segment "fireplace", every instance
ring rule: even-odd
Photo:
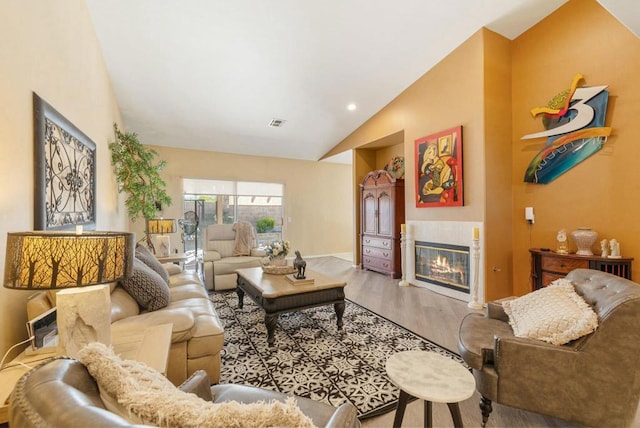
[[[410,221],[406,221],[406,232],[405,241],[406,245],[405,260],[406,283],[416,286],[426,288],[434,292],[467,302],[472,302],[476,295],[479,303],[484,303],[484,246],[483,223],[467,221]],[[451,272],[447,273],[444,258]],[[478,248],[475,247],[476,237]]]
[[[415,279],[421,281],[452,289],[466,294],[470,294],[470,248],[465,246],[419,241],[415,241]]]

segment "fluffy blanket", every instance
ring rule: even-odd
[[[293,397],[288,397],[285,402],[273,401],[266,403],[262,401],[246,404],[233,401],[218,403],[205,401],[193,394],[184,392],[172,385],[164,376],[140,362],[119,359],[110,347],[103,344],[95,342],[89,344],[79,352],[78,359],[83,363],[99,385],[100,394],[107,408],[134,423],[163,427],[208,428],[282,427],[313,428],[312,420],[302,413]]]
[[[248,222],[241,221],[234,224],[232,229],[235,231],[235,240],[233,252],[233,256],[249,256],[251,253],[251,248],[253,248],[255,244],[255,233],[252,225]]]

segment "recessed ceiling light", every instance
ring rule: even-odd
[[[350,111],[353,111],[357,109],[357,105],[355,103],[351,103],[347,105],[347,109]]]

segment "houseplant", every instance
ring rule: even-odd
[[[129,217],[133,223],[141,215],[145,220],[155,217],[159,205],[170,205],[172,201],[166,190],[166,182],[160,177],[160,172],[166,165],[166,161],[162,160],[156,161],[155,159],[158,155],[156,151],[141,143],[136,133],[130,132],[122,132],[118,129],[117,124],[114,124],[115,135],[116,139],[108,145],[111,152],[111,160],[119,187],[119,191],[128,194],[125,203]],[[153,245],[145,227],[146,243],[153,250]]]
[[[275,223],[275,219],[272,217],[266,216],[268,217],[263,217],[259,219],[258,220],[256,224],[256,231],[259,233],[265,233],[270,231],[274,229]]]

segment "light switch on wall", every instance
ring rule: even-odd
[[[526,220],[531,224],[535,223],[534,222],[534,212],[533,207],[526,207],[525,210],[525,220]]]

